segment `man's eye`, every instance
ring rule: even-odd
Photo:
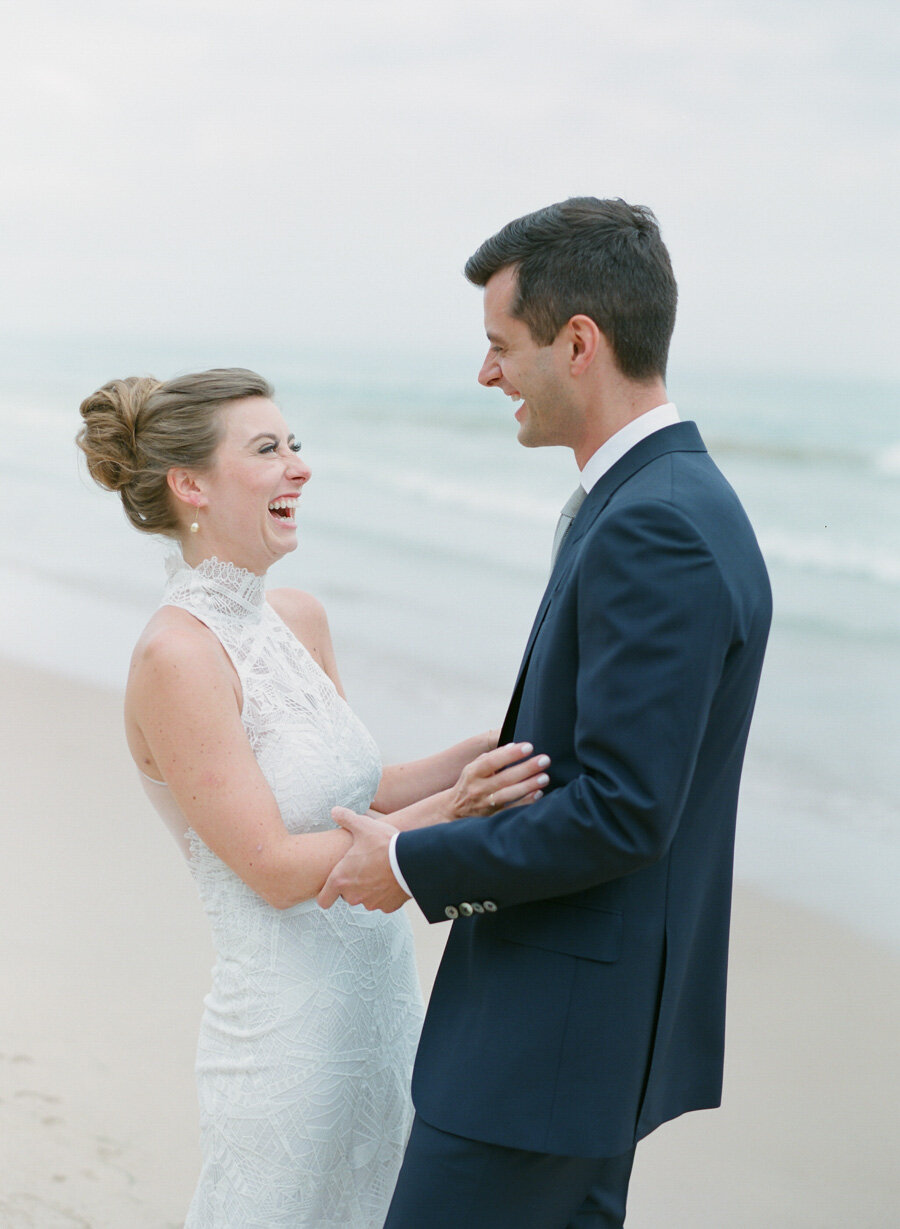
[[[289,446],[292,451],[298,454],[301,450],[302,444],[298,441],[293,441]]]
[[[259,450],[260,454],[270,453],[275,451],[277,445],[271,444],[262,446]]]

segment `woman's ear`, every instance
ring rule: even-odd
[[[173,467],[167,472],[167,483],[175,498],[182,503],[195,509],[207,506],[208,500],[193,470]]]

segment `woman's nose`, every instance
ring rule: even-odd
[[[311,468],[300,454],[291,453],[290,457],[290,461],[287,468],[287,473],[290,478],[303,484],[307,482],[311,476]]]

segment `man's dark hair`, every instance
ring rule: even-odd
[[[609,341],[618,367],[626,377],[639,380],[665,376],[668,348],[675,321],[677,290],[670,260],[654,214],[647,207],[630,205],[621,200],[577,196],[514,220],[481,245],[465,264],[465,275],[474,285],[483,286],[502,268],[515,267],[518,290],[510,312],[526,324],[538,345],[549,346],[569,319],[577,313],[591,317]]]

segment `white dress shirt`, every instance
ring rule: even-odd
[[[603,443],[588,460],[581,472],[581,484],[587,494],[600,479],[620,459],[638,443],[657,431],[679,422],[680,417],[674,404],[670,402],[654,408],[633,419]],[[400,869],[396,854],[397,832],[391,838],[388,851],[391,869],[398,884],[407,895],[413,897]]]
[[[659,430],[679,422],[680,417],[674,403],[666,403],[646,412],[631,421],[604,442],[588,460],[581,472],[581,483],[586,493],[590,492],[594,485],[610,468],[639,442]]]

